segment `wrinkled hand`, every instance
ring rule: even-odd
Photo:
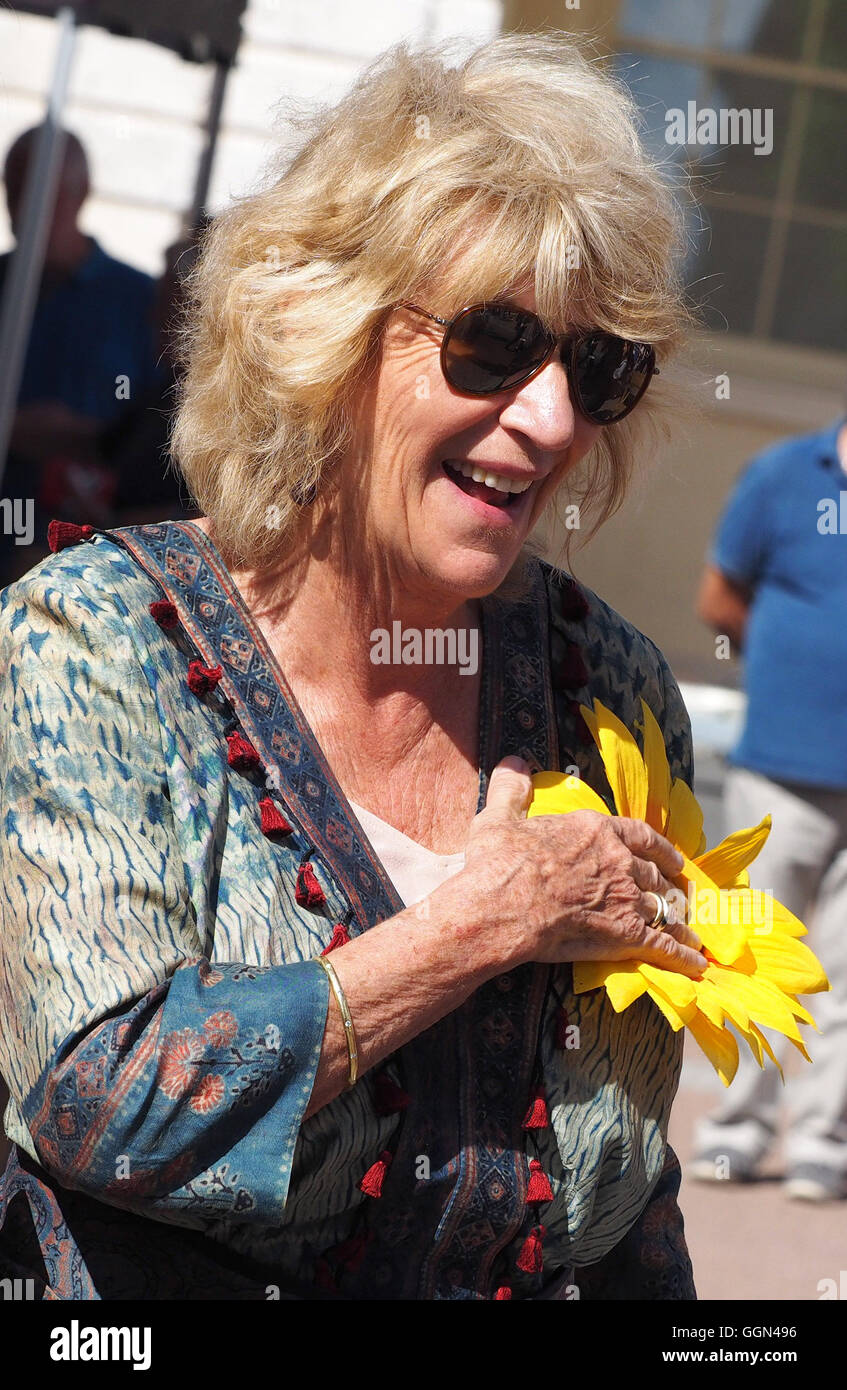
[[[472,820],[467,843],[464,873],[470,891],[490,898],[492,920],[514,945],[515,964],[531,961],[550,962],[636,959],[696,978],[705,967],[698,936],[683,923],[673,921],[662,930],[649,927],[657,906],[651,893],[676,894],[669,880],[681,872],[682,856],[664,837],[643,822],[589,811],[525,818],[533,792],[528,765],[516,756],[503,759],[492,772],[485,808]]]

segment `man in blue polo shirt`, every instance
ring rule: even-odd
[[[780,443],[756,458],[742,475],[722,518],[700,591],[699,615],[743,652],[748,703],[745,727],[730,760],[726,790],[727,821],[732,827],[751,826],[771,812],[774,826],[764,849],[751,867],[751,886],[766,889],[810,925],[810,941],[831,979],[832,992],[815,997],[814,1012],[822,1033],[809,1044],[814,1064],[787,1084],[790,1107],[786,1140],[787,1195],[817,1202],[847,1196],[847,422],[839,422],[821,433]],[[748,1180],[776,1137],[781,1087],[775,1068],[760,1071],[751,1057],[744,1057],[722,1107],[700,1125],[691,1173],[700,1180]]]
[[[34,544],[23,550],[5,528],[0,534],[0,585],[16,577],[46,551],[46,525],[52,517],[110,525],[120,474],[109,442],[146,402],[156,395],[160,378],[155,310],[156,284],[150,276],[108,255],[79,225],[79,217],[90,188],[88,164],[82,143],[68,132],[46,249],[42,277],[20,386],[5,475],[0,490],[5,497],[34,508]],[[5,190],[13,232],[17,234],[27,171],[34,151],[38,128],[22,133],[8,150],[4,168]],[[0,255],[0,292],[11,259]]]

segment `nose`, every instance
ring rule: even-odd
[[[521,431],[529,437],[539,449],[555,451],[567,448],[573,441],[576,424],[575,410],[571,398],[567,373],[557,350],[537,375],[515,390],[509,403],[501,412],[499,418],[502,426]]]

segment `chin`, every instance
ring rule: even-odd
[[[520,571],[521,550],[506,557],[490,552],[470,550],[456,556],[454,561],[446,565],[442,562],[432,576],[459,600],[481,599],[494,592],[508,579],[514,570]]]

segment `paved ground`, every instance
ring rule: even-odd
[[[843,1270],[844,1294],[847,1298],[847,1201],[817,1205],[787,1200],[782,1191],[780,1155],[776,1153],[763,1167],[763,1179],[746,1185],[698,1183],[684,1176],[680,1199],[699,1297],[703,1300],[819,1300],[818,1281],[832,1278],[837,1284]],[[698,1048],[687,1038],[683,1077],[671,1120],[670,1140],[684,1167],[692,1151],[692,1130],[697,1117],[712,1108],[724,1089]]]

